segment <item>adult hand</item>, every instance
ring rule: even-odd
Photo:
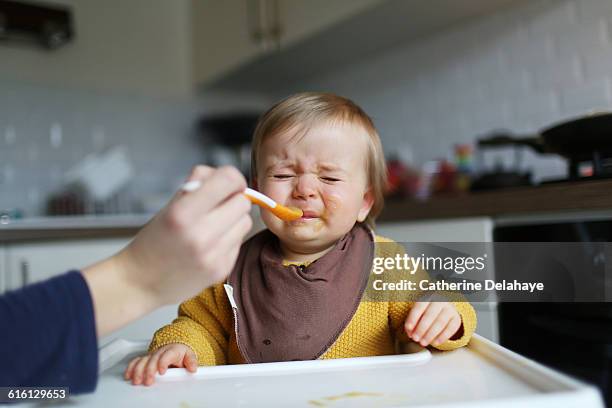
[[[246,185],[245,179],[235,168],[227,167],[216,169],[204,166],[194,168],[188,180],[199,180],[202,184],[198,190],[189,193],[178,192],[169,203],[142,229],[125,249],[108,259],[83,270],[83,274],[91,290],[94,303],[98,336],[106,334],[162,305],[176,303],[199,293],[202,289],[222,280],[230,273],[237,257],[242,240],[253,224],[249,214],[251,203],[242,193]]]

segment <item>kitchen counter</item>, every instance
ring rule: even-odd
[[[77,239],[98,238],[132,236],[151,218],[151,214],[126,214],[124,215],[82,216],[48,217],[39,217],[11,220],[7,223],[0,223],[0,243],[7,242],[53,239]]]
[[[406,200],[388,200],[383,211],[378,219],[379,222],[392,222],[447,218],[456,218],[486,216],[500,216],[571,211],[600,210],[612,210],[612,179],[556,183],[537,186],[509,188],[501,190],[436,196],[426,201]]]
[[[521,187],[492,191],[436,196],[426,201],[406,200],[387,200],[385,207],[377,221],[384,223],[435,219],[476,217],[485,216],[494,217],[575,211],[612,211],[612,179],[561,183],[529,187]],[[40,217],[12,220],[7,224],[0,223],[0,242],[51,239],[78,239],[132,236],[151,218],[152,214],[128,214],[120,215],[48,217]]]

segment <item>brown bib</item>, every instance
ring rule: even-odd
[[[233,295],[236,307],[237,344],[244,358],[251,363],[317,359],[334,343],[352,318],[358,307],[370,274],[374,253],[373,233],[363,224],[357,222],[350,232],[337,242],[332,250],[306,267],[293,265],[284,266],[278,238],[268,230],[260,232],[243,244],[236,265],[227,281],[233,288]]]

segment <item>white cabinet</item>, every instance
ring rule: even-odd
[[[523,3],[527,0],[443,0],[435,1],[409,0],[193,0],[193,13],[194,80],[199,89],[260,94],[277,100],[279,94],[296,92],[312,79],[333,71],[361,63],[368,58],[374,58],[383,50],[417,41],[435,35],[443,29]],[[234,14],[228,14],[233,8]]]
[[[262,55],[275,52],[313,35],[383,0],[315,0],[311,1],[297,0],[192,0],[192,23],[193,73],[196,84],[208,83],[246,64]]]
[[[265,51],[253,36],[252,27],[253,11],[246,0],[192,0],[193,51],[194,77],[196,83],[202,83],[215,79],[220,75],[252,59]]]
[[[395,240],[399,242],[492,242],[493,221],[487,217],[478,217],[474,218],[464,218],[458,219],[404,222],[390,223],[382,223],[377,226],[376,230],[378,234]]]
[[[88,266],[117,252],[129,242],[132,238],[110,238],[108,239],[73,240],[54,240],[34,242],[10,243],[6,246],[7,268],[7,289],[15,289],[27,284],[46,279],[72,269],[81,269]]]
[[[388,223],[379,224],[376,229],[377,234],[393,239],[398,242],[493,242],[493,220],[487,217],[477,217],[445,220]],[[472,304],[477,312],[478,320],[477,333],[495,342],[499,342],[499,336],[497,306],[497,302],[476,302]],[[490,278],[494,278],[494,272],[491,265],[488,270]],[[493,260],[488,260],[492,266]]]
[[[283,46],[291,45],[326,29],[366,9],[384,1],[384,0],[313,0],[306,1],[302,0],[279,0],[279,8],[280,42]]]
[[[69,270],[84,268],[117,252],[130,242],[131,238],[124,237],[120,238],[63,240],[49,240],[43,241],[10,243],[0,248],[0,289],[15,289],[27,284],[43,280],[63,273]],[[172,305],[160,309],[99,340],[99,344],[103,345],[115,338],[122,338],[138,340],[151,338],[155,330],[170,322],[176,317],[178,305]]]

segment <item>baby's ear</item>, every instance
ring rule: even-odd
[[[370,187],[364,194],[361,207],[359,211],[357,220],[360,222],[364,222],[368,215],[374,203],[374,196],[373,192]]]

